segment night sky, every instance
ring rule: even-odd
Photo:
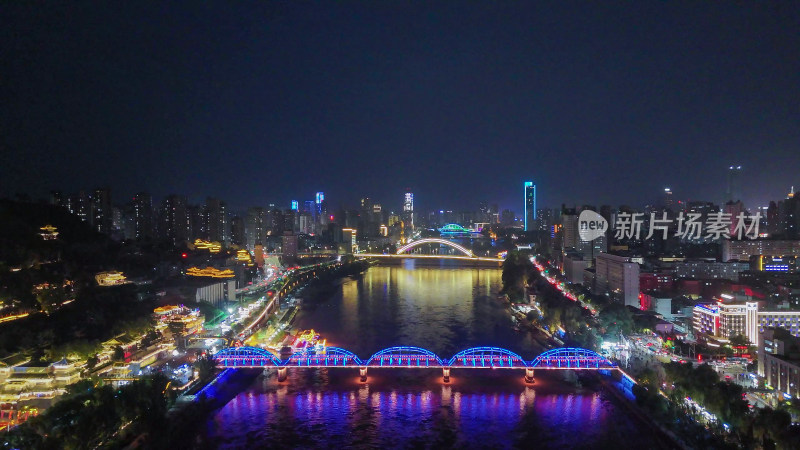
[[[671,186],[677,198],[719,201],[725,189],[725,171],[730,164],[743,165],[743,199],[748,207],[785,197],[792,183],[800,189],[800,2],[767,1],[737,2],[464,2],[187,2],[181,6],[149,2],[63,2],[4,1],[0,11],[0,196],[24,191],[38,197],[57,187],[67,192],[110,184],[116,202],[144,189],[159,197],[175,191],[198,201],[208,195],[223,198],[234,208],[310,199],[321,189],[335,206],[368,196],[397,211],[406,186],[414,190],[418,209],[475,208],[482,199],[521,211],[523,180],[533,180],[539,187],[540,204],[642,204],[659,199],[664,187]]]

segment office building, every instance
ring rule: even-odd
[[[760,255],[751,257],[749,267],[751,271],[781,273],[798,273],[798,257],[794,256],[768,256]]]
[[[152,198],[149,193],[140,192],[136,194],[133,200],[135,237],[137,239],[144,239],[153,237],[153,211]]]
[[[758,375],[763,377],[767,386],[791,397],[800,397],[800,339],[792,335],[785,330],[778,328],[768,328],[761,333],[758,349]]]
[[[598,293],[610,292],[617,296],[627,306],[639,307],[639,264],[631,262],[630,258],[605,253],[601,253],[595,257],[595,288]]]
[[[68,197],[66,206],[68,211],[72,214],[78,216],[81,220],[90,224],[92,219],[91,212],[91,201],[90,197],[86,195],[84,191],[80,191],[79,193]]]
[[[724,198],[722,203],[724,204],[728,202],[735,202],[741,199],[740,185],[740,181],[742,170],[742,166],[739,165],[735,166],[730,166],[727,172],[727,187]]]
[[[172,194],[166,197],[162,202],[159,214],[158,229],[160,238],[170,241],[174,246],[190,239],[190,220],[187,209],[187,200],[185,196]]]
[[[233,245],[240,246],[245,246],[246,241],[245,228],[245,222],[243,218],[237,215],[232,217],[230,221],[231,225],[231,231],[230,240]]]
[[[670,188],[665,188],[664,190],[664,194],[663,198],[662,205],[665,209],[672,210],[674,205],[673,194]]]
[[[298,246],[298,236],[288,231],[285,231],[282,237],[282,256],[284,265],[293,265],[297,258]]]
[[[533,231],[536,227],[536,216],[537,212],[536,193],[536,185],[530,181],[524,182],[524,231]]]
[[[226,204],[217,198],[209,197],[206,200],[205,209],[206,227],[208,236],[208,240],[215,242],[224,242],[229,239],[228,232],[228,221],[226,211]]]
[[[749,261],[752,256],[764,255],[765,256],[800,256],[800,240],[762,240],[726,240],[722,241],[722,261]]]
[[[245,245],[250,251],[254,250],[256,245],[263,244],[267,233],[267,214],[263,207],[252,207],[248,209],[245,225]]]
[[[414,226],[414,197],[413,193],[408,189],[404,195],[403,210],[403,220],[406,229],[410,229],[413,230]]]
[[[676,278],[704,279],[725,279],[738,282],[740,273],[750,269],[750,263],[735,261],[727,262],[705,261],[684,261],[673,263]]]
[[[110,234],[112,230],[113,216],[113,209],[111,199],[111,192],[109,188],[100,188],[95,189],[91,197],[92,225],[95,230],[102,233]]]
[[[572,283],[582,283],[584,278],[584,270],[590,267],[591,262],[585,259],[581,253],[575,252],[569,252],[564,256],[562,265],[563,269],[563,272],[567,280]]]
[[[694,332],[707,338],[726,339],[736,335],[744,335],[754,346],[758,344],[759,334],[768,328],[783,328],[793,336],[800,336],[800,311],[784,309],[763,309],[757,301],[736,301],[733,296],[723,294],[717,303],[696,305],[693,310]]]

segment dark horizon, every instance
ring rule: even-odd
[[[356,2],[347,4],[202,4],[165,5],[68,3],[50,4],[6,3],[0,6],[2,51],[7,66],[0,87],[4,101],[0,111],[0,196],[24,192],[37,199],[55,188],[67,193],[109,185],[116,201],[146,190],[158,198],[174,192],[196,199],[214,196],[237,208],[309,199],[322,190],[333,205],[353,204],[367,195],[391,210],[398,210],[405,187],[413,189],[418,209],[474,209],[482,200],[521,212],[523,181],[535,181],[541,206],[655,203],[669,186],[677,198],[721,202],[728,165],[743,165],[742,199],[749,208],[783,198],[797,179],[800,112],[799,4],[771,3],[736,5],[681,3],[440,4],[406,3],[379,5]]]

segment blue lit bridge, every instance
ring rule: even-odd
[[[285,380],[288,368],[358,368],[362,381],[366,381],[368,368],[418,369],[431,368],[439,368],[443,370],[444,381],[449,382],[450,369],[514,369],[525,370],[525,381],[533,382],[534,370],[619,370],[618,366],[605,357],[590,350],[579,348],[559,348],[546,351],[529,362],[510,350],[494,347],[473,347],[460,352],[448,359],[444,359],[429,350],[417,347],[392,347],[384,349],[363,360],[348,350],[336,347],[329,347],[319,353],[300,351],[283,360],[268,350],[254,347],[230,347],[222,350],[214,356],[219,366],[227,368],[277,368],[279,381]]]

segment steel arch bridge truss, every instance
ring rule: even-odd
[[[441,359],[431,351],[417,347],[392,347],[380,351],[372,355],[363,365],[367,367],[444,367],[445,365]]]
[[[452,357],[448,362],[448,367],[455,368],[523,368],[527,367],[527,363],[517,354],[506,349],[494,347],[475,347],[460,352]]]
[[[254,347],[232,347],[221,350],[214,357],[222,368],[245,368],[274,367],[279,368],[298,367],[322,368],[326,367],[361,368],[373,367],[398,368],[490,368],[564,370],[605,370],[618,369],[617,365],[593,351],[580,348],[557,348],[545,352],[529,362],[510,350],[494,347],[475,347],[461,351],[448,360],[444,360],[431,351],[417,347],[389,347],[376,353],[365,361],[347,350],[336,347],[329,347],[319,353],[303,351],[294,353],[287,360],[282,360],[268,350]]]
[[[220,365],[227,368],[236,367],[280,367],[283,363],[280,358],[268,351],[262,348],[242,346],[244,347],[232,347],[226,348],[218,352],[214,357]]]
[[[426,244],[439,244],[448,246],[460,252],[466,256],[471,257],[475,256],[472,251],[464,247],[449,240],[436,238],[423,238],[425,239],[420,239],[407,244],[397,249],[397,254],[401,255],[414,248]]]
[[[586,370],[617,369],[616,365],[603,356],[593,351],[580,348],[558,348],[543,353],[529,363],[529,368],[540,369],[581,369]]]
[[[361,366],[362,362],[355,354],[339,347],[327,347],[322,353],[311,353],[304,351],[294,353],[281,365],[285,367],[351,367]]]

